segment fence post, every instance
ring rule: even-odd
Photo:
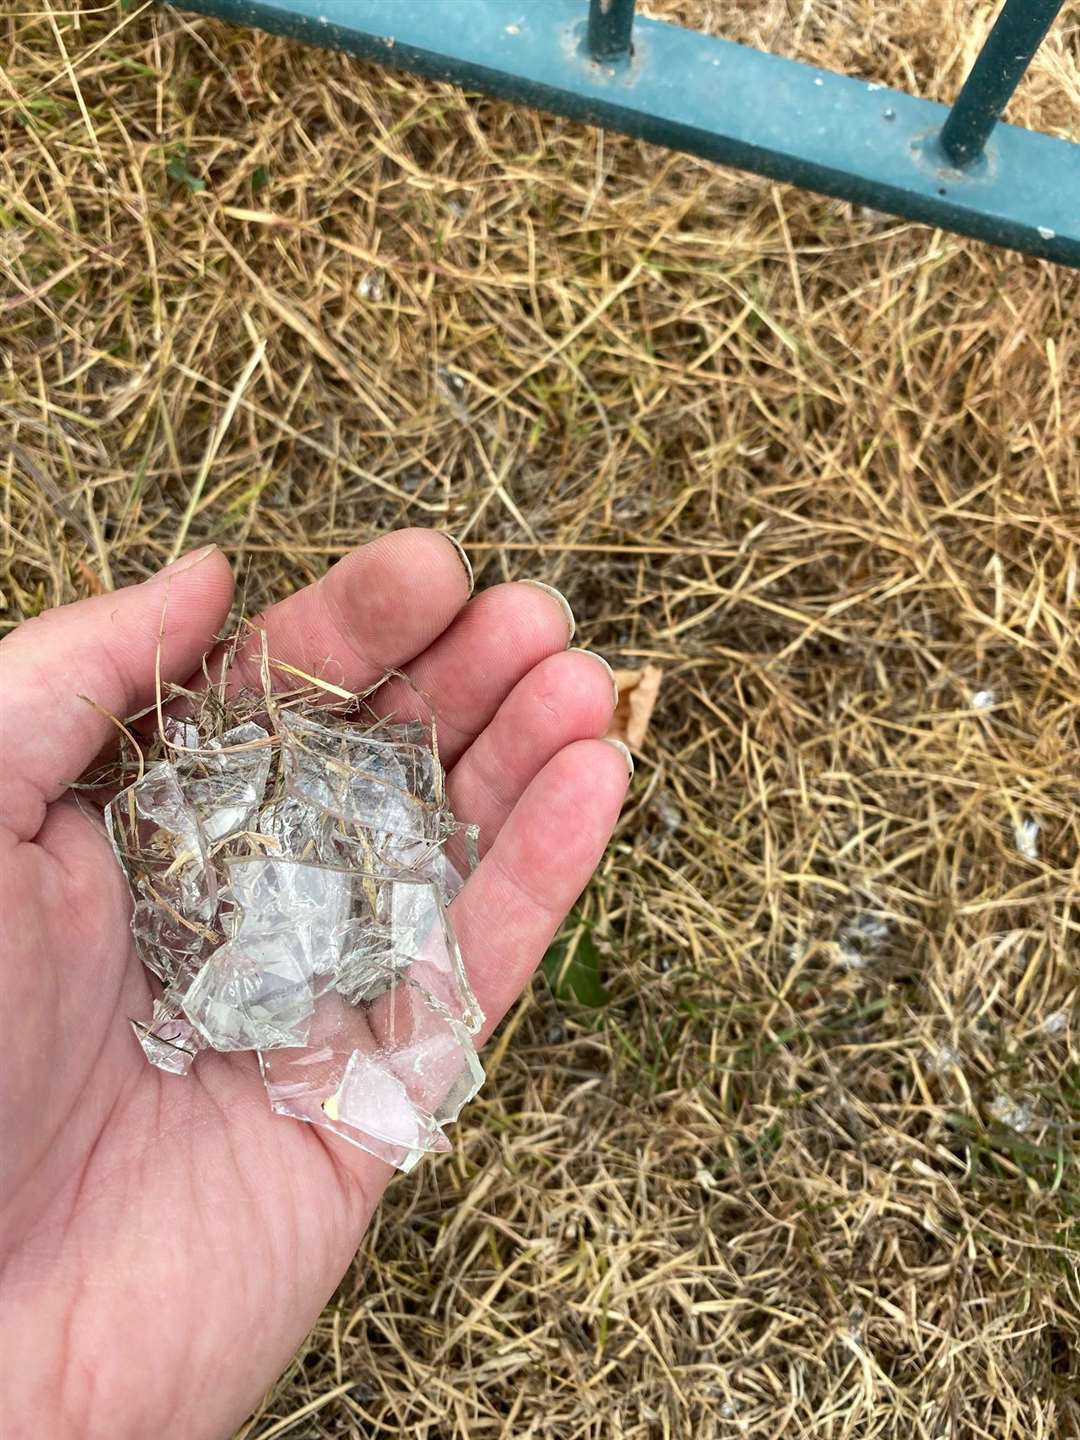
[[[995,126],[1065,0],[1006,0],[952,108],[941,133],[940,141],[947,158],[960,169],[978,160]]]
[[[636,0],[590,0],[587,34],[587,50],[594,60],[607,62],[629,58],[632,48],[631,34]]]

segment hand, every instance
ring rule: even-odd
[[[0,980],[4,1053],[0,1095],[6,1166],[0,1203],[0,1344],[9,1392],[3,1432],[9,1437],[222,1437],[238,1424],[289,1360],[342,1276],[392,1171],[323,1131],[270,1112],[253,1054],[204,1054],[188,1078],[165,1075],[147,1065],[127,1021],[149,1016],[152,991],[130,943],[127,889],[100,823],[64,792],[115,736],[106,716],[136,713],[153,700],[158,645],[162,679],[182,682],[197,671],[229,613],[233,579],[223,554],[213,549],[183,559],[147,583],[57,610],[21,626],[0,645],[0,913],[4,918]],[[567,649],[571,626],[560,600],[534,585],[504,584],[468,601],[470,583],[455,547],[436,531],[391,533],[346,557],[316,584],[265,612],[269,653],[355,690],[394,667],[405,667],[436,707],[450,802],[458,817],[481,825],[483,861],[453,905],[453,921],[489,1031],[518,995],[597,862],[617,817],[627,782],[626,755],[601,741],[613,708],[611,677],[594,657]],[[380,709],[416,710],[413,691],[396,680],[379,693]],[[255,648],[240,659],[239,679],[258,685]]]

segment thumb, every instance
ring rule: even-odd
[[[0,752],[4,758],[0,782],[0,822],[23,839],[33,839],[45,818],[45,810],[98,754],[114,732],[109,720],[82,697],[92,700],[106,712],[121,718],[153,702],[158,651],[162,680],[184,680],[198,665],[227,617],[234,585],[228,561],[214,545],[175,561],[147,582],[50,611],[20,626],[0,643]]]

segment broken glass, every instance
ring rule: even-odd
[[[395,984],[407,961],[393,949],[393,933],[391,928],[365,918],[354,918],[343,923],[335,937],[338,948],[336,968],[332,978],[332,987],[352,1004],[373,1000]]]
[[[266,839],[265,849],[286,858],[310,861],[314,863],[330,863],[339,856],[339,852],[332,839],[334,819],[297,796],[281,795],[260,811],[256,826],[257,832]]]
[[[223,944],[211,955],[183,993],[182,1010],[210,1047],[225,1051],[305,1045],[314,1004],[313,978],[305,949],[299,937],[291,929],[244,934]]]
[[[457,824],[437,842],[416,841],[391,843],[381,850],[380,858],[389,868],[431,881],[440,887],[448,902],[460,892],[468,876],[478,865],[479,826]]]
[[[198,817],[208,842],[213,844],[251,828],[261,805],[271,766],[270,740],[267,730],[253,722],[248,722],[224,732],[220,738],[208,740],[204,749],[184,758],[181,782],[185,798]]]
[[[329,724],[292,711],[279,714],[286,790],[352,826],[363,827],[379,835],[431,840],[439,838],[439,794],[441,782],[433,752],[414,741],[415,728],[405,728],[406,738],[375,736],[341,724]]]
[[[268,705],[273,731],[216,696],[198,721],[167,719],[143,773],[106,809],[109,834],[134,896],[132,930],[138,955],[165,987],[149,1023],[132,1022],[147,1059],[162,1070],[186,1076],[202,1049],[257,1051],[271,1109],[317,1125],[404,1170],[425,1153],[449,1149],[445,1129],[484,1079],[472,1038],[483,1023],[449,921],[448,904],[477,860],[476,830],[457,823],[446,804],[444,779],[431,731],[419,724],[389,724],[304,705]]]
[[[422,988],[393,974],[377,1000],[370,1006],[353,1007],[335,990],[320,998],[305,1050],[267,1050],[259,1057],[271,1105],[276,1112],[317,1124],[404,1171],[412,1168],[422,1153],[446,1151],[451,1147],[443,1129],[482,1085],[483,1073],[468,1031],[444,1011]]]
[[[211,948],[220,938],[203,919],[185,917],[168,896],[157,891],[150,880],[144,880],[132,913],[131,928],[137,953],[144,964],[165,984],[172,984],[183,972],[198,969]]]
[[[144,869],[148,866],[156,873],[178,874],[188,865],[205,865],[206,852],[197,817],[187,804],[176,768],[168,762],[159,762],[146,769],[142,776],[110,802],[105,811],[106,824],[113,847],[124,868],[130,873],[132,858],[137,855]]]
[[[197,1055],[205,1043],[181,1011],[175,1001],[159,999],[154,1002],[152,1017],[149,1026],[136,1021],[131,1022],[143,1051],[150,1063],[167,1072],[180,1075],[188,1074]]]
[[[232,928],[235,935],[271,932],[281,929],[292,929],[305,939],[310,948],[317,949],[323,936],[328,940],[331,933],[350,915],[356,880],[351,872],[296,860],[265,856],[232,859],[227,865],[223,900],[232,907]]]
[[[380,912],[391,929],[396,962],[400,969],[407,971],[412,982],[423,987],[453,1018],[475,1034],[484,1019],[469,984],[460,952],[451,928],[442,894],[437,884],[425,880],[397,877],[381,883]]]
[[[212,927],[217,905],[217,880],[207,854],[205,836],[195,811],[187,804],[176,769],[165,761],[149,767],[143,776],[111,802],[104,813],[112,846],[127,874],[135,901],[131,924],[136,949],[145,966],[167,983],[217,938]]]

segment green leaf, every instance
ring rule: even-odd
[[[166,172],[169,178],[185,186],[193,195],[206,190],[206,182],[189,171],[187,167],[187,157],[185,152],[177,152],[169,160],[166,168]]]
[[[560,934],[548,949],[543,962],[543,972],[556,999],[563,1003],[574,1002],[587,1007],[595,1008],[608,1004],[611,998],[600,977],[600,953],[585,924],[579,922],[573,930]]]
[[[252,189],[254,193],[258,193],[269,185],[270,181],[270,172],[268,166],[258,166],[254,171],[251,178]]]

